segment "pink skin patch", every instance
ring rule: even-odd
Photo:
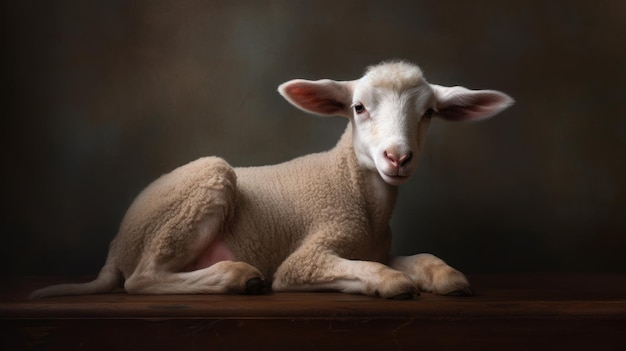
[[[223,240],[217,239],[209,245],[193,264],[191,265],[190,270],[191,271],[202,269],[211,266],[216,263],[221,261],[230,260],[234,260],[234,255]]]

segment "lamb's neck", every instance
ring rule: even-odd
[[[381,178],[377,171],[369,169],[359,164],[353,145],[353,132],[351,123],[349,123],[347,128],[332,152],[336,153],[336,159],[346,163],[351,174],[351,178],[359,188],[370,214],[370,218],[386,225],[390,219],[394,208],[397,196],[397,187],[388,184]]]

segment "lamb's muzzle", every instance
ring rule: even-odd
[[[389,164],[393,168],[395,175],[400,175],[400,172],[407,167],[412,159],[413,155],[413,151],[410,151],[403,153],[396,151],[384,151],[384,156]]]

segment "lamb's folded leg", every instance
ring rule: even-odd
[[[220,242],[221,216],[207,216],[207,218],[196,225],[195,230],[190,234],[175,233],[174,229],[168,227],[166,232],[160,235],[165,237],[174,235],[187,238],[182,247],[173,240],[163,240],[155,242],[144,254],[132,275],[125,281],[125,289],[128,293],[143,294],[191,294],[214,293],[262,293],[266,291],[263,275],[254,267],[246,263],[235,261],[227,247],[221,245],[220,253],[208,252],[208,256],[213,257],[217,262],[210,259],[206,262],[189,261],[194,257],[199,258],[207,255],[207,250],[215,252],[216,242]]]
[[[221,261],[209,267],[189,272],[143,271],[136,271],[125,283],[125,288],[128,293],[135,294],[205,294],[240,293],[257,294],[267,292],[261,273],[255,268],[244,262],[226,261]]]
[[[264,291],[263,275],[255,268],[243,262],[235,262],[236,258],[224,242],[225,228],[234,211],[236,194],[236,176],[232,168],[223,160],[213,157],[199,159],[181,167],[155,181],[136,199],[124,220],[116,245],[122,253],[131,254],[143,245],[136,264],[126,270],[127,279],[124,286],[128,293],[161,294],[226,293],[258,293]]]
[[[331,253],[326,253],[319,255],[310,255],[301,248],[284,261],[275,275],[272,287],[273,291],[319,291],[328,290],[382,297],[387,298],[411,298],[415,295],[419,295],[419,291],[414,283],[407,274],[390,268],[380,263],[367,261],[350,260],[339,257]]]
[[[441,259],[433,255],[424,253],[410,256],[401,256],[392,258],[389,263],[390,267],[405,272],[414,280],[421,291],[430,292],[443,295],[466,296],[470,296],[474,295],[473,291],[465,275],[459,271],[448,265]]]

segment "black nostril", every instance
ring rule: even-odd
[[[407,154],[400,159],[400,167],[404,167],[408,165],[410,162],[413,156],[413,154],[410,150]]]

